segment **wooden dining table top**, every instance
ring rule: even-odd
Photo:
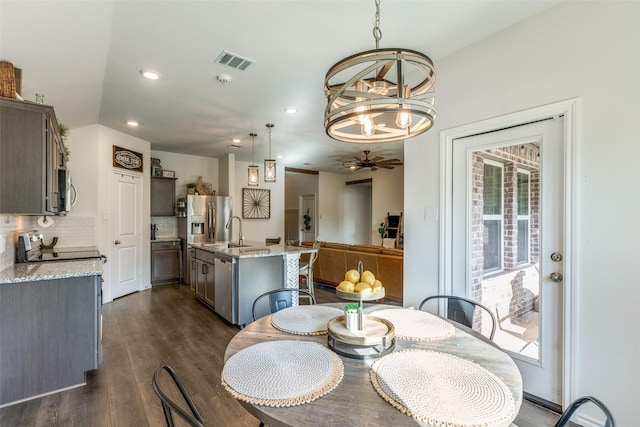
[[[288,407],[269,407],[240,402],[250,413],[270,427],[287,426],[414,426],[423,424],[404,414],[385,401],[372,386],[370,378],[370,367],[377,359],[361,360],[340,356],[344,366],[344,378],[334,390],[318,399],[301,405]],[[454,335],[445,339],[433,341],[413,341],[397,339],[394,352],[407,349],[430,350],[450,354],[475,363],[488,370],[502,380],[512,394],[516,409],[511,420],[507,420],[501,425],[510,426],[520,407],[523,393],[521,376],[510,356],[488,341],[466,327],[453,323],[456,328]],[[327,335],[296,335],[280,331],[271,325],[271,314],[248,325],[233,337],[227,346],[224,357],[225,362],[236,353],[252,345],[269,341],[282,340],[292,340],[311,341],[327,346]],[[364,313],[371,313],[377,310],[398,307],[382,304],[365,306]],[[328,304],[339,308],[345,304],[334,304]]]

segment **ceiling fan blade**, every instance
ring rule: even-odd
[[[384,157],[380,156],[376,156],[372,158],[369,160],[376,162],[374,161],[379,161],[384,159]]]
[[[382,168],[389,169],[394,169],[394,166],[386,164],[384,165],[378,165]]]
[[[372,166],[370,170],[373,171],[379,170],[378,169],[375,165],[373,166]]]

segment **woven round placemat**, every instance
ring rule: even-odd
[[[222,373],[222,384],[229,393],[237,399],[256,405],[275,407],[295,406],[310,402],[330,392],[340,383],[344,374],[344,366],[339,356],[320,344],[314,342],[285,340],[265,342],[248,347],[231,356],[224,365]]]
[[[388,320],[394,325],[396,337],[400,339],[416,341],[430,341],[443,339],[455,335],[455,327],[443,319],[430,313],[424,311],[412,309],[386,309],[376,311],[372,314],[378,317]]]
[[[302,335],[318,335],[327,334],[327,325],[330,320],[335,317],[340,316],[343,312],[337,308],[315,305],[304,305],[291,307],[281,310],[273,314],[271,319],[271,323],[275,328],[287,333]]]
[[[422,350],[405,350],[385,356],[374,363],[370,371],[371,382],[381,397],[402,412],[421,422],[435,426],[458,427],[488,427],[503,424],[508,420],[514,418],[516,407],[512,394],[504,383],[495,375],[477,364],[449,354]]]

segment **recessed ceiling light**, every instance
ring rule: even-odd
[[[138,122],[133,120],[130,120],[126,122],[127,124],[128,125],[132,127],[136,127],[140,124]]]
[[[235,143],[239,143],[242,141],[238,138],[235,138],[231,140],[233,141],[231,142]]]
[[[148,79],[153,80],[159,79],[160,75],[160,73],[154,70],[148,69],[142,69],[139,71],[142,76]]]
[[[284,109],[285,112],[289,114],[293,114],[297,113],[298,110],[294,107],[288,107]]]
[[[276,157],[277,159],[281,159],[284,157],[281,155],[277,155]]]

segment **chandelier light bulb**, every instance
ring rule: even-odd
[[[368,136],[366,137],[373,136],[375,133],[375,125],[373,121],[370,116],[366,115],[361,117],[363,117],[363,120],[361,122],[361,134],[364,136]]]

